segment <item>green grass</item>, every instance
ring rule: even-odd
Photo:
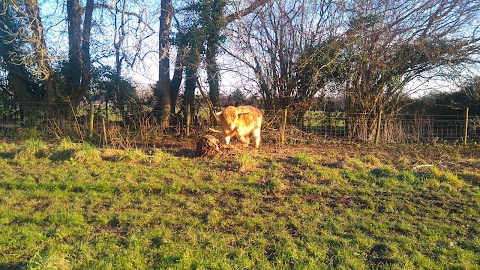
[[[66,140],[51,146],[37,139],[17,144],[0,143],[0,269],[328,269],[480,269],[480,172],[473,168],[452,170],[437,166],[415,167],[417,159],[403,156],[389,161],[370,152],[352,156],[344,151],[332,150],[328,153],[300,150],[287,156],[274,155],[254,150],[211,158],[193,158],[160,150],[150,151],[135,150],[99,149],[87,144],[76,144]],[[460,153],[454,159],[474,161]]]

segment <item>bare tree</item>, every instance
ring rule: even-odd
[[[465,92],[469,98],[473,100],[480,101],[480,76],[475,76],[477,77],[469,78],[465,83],[464,81],[462,87]]]
[[[386,1],[373,1],[368,4],[354,2],[344,7],[349,17],[348,28],[343,40],[349,57],[348,67],[350,72],[346,87],[346,93],[349,106],[357,106],[351,111],[360,112],[369,112],[375,110],[399,110],[396,99],[404,90],[404,86],[416,77],[441,67],[453,67],[458,64],[474,61],[479,52],[479,34],[465,38],[466,34],[476,34],[471,30],[465,29],[464,25],[474,24],[474,18],[479,16],[480,4],[469,2],[427,0],[429,1],[403,1],[402,3]]]
[[[120,84],[122,71],[122,64],[126,56],[122,51],[122,47],[124,43],[127,36],[126,30],[125,30],[127,22],[126,7],[127,0],[119,0],[114,2],[115,6],[115,10],[113,11],[114,25],[114,32],[113,45],[115,52],[115,103],[119,109],[121,114],[125,120],[126,115],[125,104],[128,97],[125,96]]]
[[[149,13],[141,1],[135,1],[117,0],[112,2],[112,5],[104,4],[95,4],[96,8],[107,11],[108,23],[101,29],[113,36],[108,42],[110,46],[104,49],[108,52],[113,47],[113,53],[115,61],[115,74],[113,79],[115,87],[113,98],[114,105],[118,108],[125,122],[131,121],[131,114],[137,113],[138,101],[135,91],[130,91],[130,83],[126,81],[125,70],[134,67],[139,69],[142,67],[137,65],[137,61],[142,61],[148,53],[145,49],[145,43],[148,43],[154,32],[151,26],[154,22],[150,22],[148,18]]]
[[[225,51],[252,71],[266,110],[275,110],[291,104],[301,108],[309,105],[313,97],[331,89],[341,90],[345,97],[346,111],[351,114],[363,114],[370,119],[377,117],[380,111],[394,113],[400,110],[409,94],[406,85],[416,78],[449,74],[460,74],[467,68],[478,67],[480,51],[479,3],[470,1],[414,0],[400,1],[381,0],[371,1],[354,0],[348,1],[306,0],[287,1],[275,0],[253,14],[230,27],[230,42],[235,45]],[[369,128],[373,122],[367,124],[369,132],[374,130]]]
[[[60,104],[69,101],[75,108],[84,98],[89,96],[92,90],[90,86],[92,62],[98,65],[107,65],[111,63],[102,60],[112,56],[112,51],[116,53],[118,75],[121,76],[122,67],[127,66],[134,67],[136,59],[142,58],[142,42],[148,39],[153,31],[146,20],[146,10],[137,7],[144,4],[139,2],[117,1],[111,6],[105,3],[96,3],[92,0],[84,0],[85,6],[81,6],[80,1],[76,0],[66,0],[66,14],[56,13],[55,17],[47,17],[45,27],[39,13],[41,7],[36,0],[6,1],[0,2],[0,32],[1,40],[0,47],[1,67],[7,72],[10,84],[14,90],[12,94],[18,102],[42,102]],[[51,43],[47,48],[47,41],[53,41],[52,36],[45,38],[45,33],[48,29],[52,33],[56,33],[59,41],[64,42],[68,37],[68,46],[59,46],[63,43]],[[122,95],[119,87],[116,96]],[[57,3],[57,8],[63,7],[62,3]],[[117,22],[115,31],[115,19],[121,17]],[[112,38],[115,42],[112,50]],[[124,4],[131,3],[131,7]],[[122,42],[129,39],[128,43]],[[93,43],[94,49],[90,50]],[[52,67],[56,68],[55,72]]]
[[[345,82],[345,101],[347,113],[361,115],[365,120],[362,124],[348,126],[350,135],[363,134],[361,139],[372,140],[374,136],[376,119],[380,112],[397,113],[405,104],[405,99],[409,94],[405,86],[419,76],[438,75],[442,69],[459,67],[464,68],[466,64],[477,62],[480,51],[480,34],[474,28],[464,27],[475,23],[480,14],[480,3],[465,1],[445,1],[435,0],[394,2],[385,0],[381,1],[351,1],[340,7],[346,12],[348,20],[345,25],[346,31],[342,38],[345,54],[347,75]]]
[[[305,61],[301,65],[309,66],[306,62],[309,58],[304,52],[309,48],[314,47],[329,39],[337,32],[340,16],[335,10],[334,2],[327,0],[297,0],[293,1],[273,0],[250,16],[233,24],[229,27],[231,40],[237,45],[226,50],[229,55],[240,61],[252,70],[255,75],[255,79],[266,110],[276,110],[294,103],[299,104],[311,100],[316,93],[321,90],[321,87],[311,88],[309,92],[299,87],[299,74],[300,60]]]

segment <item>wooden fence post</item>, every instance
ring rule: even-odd
[[[287,108],[285,108],[284,113],[283,121],[282,125],[281,134],[281,144],[284,145],[285,143],[285,135],[287,120]]]
[[[185,109],[186,109],[186,119],[185,134],[187,137],[190,136],[191,120],[191,109],[190,105],[187,105]]]
[[[105,118],[102,118],[103,129],[104,141],[104,147],[107,147],[108,143],[107,133],[106,129]]]
[[[375,144],[378,145],[380,138],[380,133],[381,125],[383,110],[380,110],[378,118],[377,127],[375,137]]]
[[[90,105],[89,120],[89,134],[88,136],[89,140],[92,140],[94,131],[94,120],[95,110],[94,103],[92,100]]]
[[[464,145],[467,145],[468,128],[469,112],[469,107],[466,107],[465,114],[465,119],[464,134],[463,133],[464,137]]]

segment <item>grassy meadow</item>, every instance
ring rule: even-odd
[[[357,269],[480,269],[480,147],[403,145],[374,147],[351,144],[347,145],[279,146],[265,144],[258,150],[233,147],[214,157],[197,157],[193,155],[194,142],[187,143],[182,147],[130,150],[102,149],[86,144],[75,144],[66,139],[52,144],[35,138],[16,143],[0,142],[0,269]]]

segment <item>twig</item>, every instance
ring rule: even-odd
[[[425,164],[423,165],[418,165],[413,167],[413,169],[416,169],[426,167],[432,167],[435,165],[431,164]]]

